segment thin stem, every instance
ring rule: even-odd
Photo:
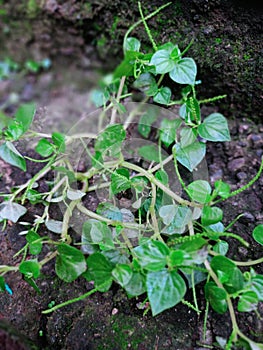
[[[142,23],[144,22],[142,21],[144,20],[140,19],[129,28],[124,37],[123,46],[123,50],[125,53],[124,46],[124,45],[130,33],[138,26]],[[156,10],[148,15],[144,18],[145,21],[153,17],[157,14],[162,10],[171,4],[173,2],[170,2],[161,6]]]
[[[43,314],[47,314],[57,310],[63,307],[71,304],[82,300],[98,291],[98,290],[96,287],[88,292],[78,297],[67,301],[57,305],[47,310],[42,311]]]
[[[119,87],[116,99],[117,104],[119,103],[120,99],[123,89],[125,82],[126,77],[125,76],[121,76],[123,77],[121,78]],[[114,124],[116,121],[116,119],[117,109],[115,105],[114,108],[113,107],[111,117],[110,124]]]
[[[141,6],[141,2],[139,0],[138,5],[139,11],[142,19],[143,25],[144,23],[145,30],[150,40],[154,50],[157,51],[158,49],[158,48],[153,38],[150,30],[146,22]]]
[[[121,165],[127,168],[135,171],[149,179],[150,182],[153,183],[167,194],[173,199],[177,202],[182,205],[194,207],[202,207],[202,205],[198,203],[192,202],[185,200],[168,188],[151,174],[146,170],[134,164],[128,163],[130,162],[122,161]]]

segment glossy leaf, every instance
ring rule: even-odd
[[[133,84],[133,87],[141,90],[145,92],[147,96],[151,96],[155,95],[158,91],[158,86],[153,75],[147,72],[148,73],[143,73],[137,78]]]
[[[94,89],[91,93],[91,100],[93,104],[97,107],[100,107],[106,104],[110,97],[110,93],[105,89]]]
[[[159,151],[158,146],[154,144],[149,144],[151,145],[146,145],[139,148],[138,152],[141,157],[147,160],[157,162],[155,163],[159,163],[160,159],[159,155]],[[163,159],[162,155],[161,153],[161,156]]]
[[[125,191],[131,187],[131,183],[129,179],[129,172],[128,170],[124,168],[119,168],[121,169],[117,169],[111,176],[111,190],[113,194],[116,194],[122,191]]]
[[[40,265],[37,261],[33,260],[25,260],[27,261],[23,261],[19,266],[19,271],[23,274],[28,278],[38,278],[40,274],[40,270],[41,266]]]
[[[124,50],[125,52],[130,51],[134,51],[139,52],[141,44],[139,40],[133,37],[129,37],[125,40],[124,45]]]
[[[211,195],[211,188],[210,184],[206,181],[202,180],[196,180],[188,185],[187,187],[188,191],[188,194],[192,200],[196,201],[200,203],[204,204],[209,202],[211,198],[210,193]]]
[[[184,58],[180,60],[174,65],[173,70],[169,70],[169,75],[171,79],[177,83],[181,84],[185,84],[194,85],[196,77],[197,71],[197,67],[195,61],[191,58]]]
[[[253,231],[252,235],[255,241],[261,245],[263,245],[263,224],[260,224],[256,226]]]
[[[150,110],[147,110],[140,118],[138,126],[138,130],[141,135],[146,138],[150,135],[151,129],[152,124],[156,121],[157,117],[156,113],[150,106]]]
[[[177,161],[187,168],[188,170],[192,172],[198,165],[201,162],[205,155],[206,151],[206,146],[205,144],[201,142],[196,141],[184,147],[180,144],[176,144],[174,147],[173,151],[175,150],[176,157]]]
[[[223,217],[223,213],[222,209],[217,207],[213,207],[205,206],[202,211],[201,220],[202,225],[207,226],[221,221]]]
[[[29,250],[30,254],[36,255],[40,253],[42,249],[42,242],[40,241],[40,237],[38,233],[32,230],[29,230],[26,236],[26,239],[29,244]]]
[[[256,310],[258,302],[258,298],[256,293],[252,291],[247,291],[242,294],[239,299],[237,308],[239,312],[248,312]]]
[[[182,149],[183,149],[188,146],[192,144],[196,141],[196,135],[197,137],[195,130],[191,128],[187,127],[183,127],[180,132],[180,145]]]
[[[98,221],[94,219],[89,219],[83,224],[82,233],[81,240],[82,238],[82,242],[84,249],[86,244],[97,245],[99,245],[101,250],[109,250],[114,249],[114,245],[113,240],[111,229],[105,223]]]
[[[67,198],[68,198],[73,201],[74,200],[78,200],[82,198],[86,193],[79,190],[77,190],[69,188],[67,191]]]
[[[60,234],[62,233],[62,228],[63,222],[61,221],[50,219],[45,222],[45,226],[48,227],[46,228],[52,232]]]
[[[230,185],[226,183],[221,180],[217,180],[219,181],[215,181],[215,188],[217,195],[223,198],[228,198],[229,195],[231,190]]]
[[[212,141],[230,141],[230,135],[226,118],[221,114],[219,113],[214,113],[205,118],[204,121],[198,127],[198,132],[201,137],[207,140]]]
[[[96,210],[97,213],[109,219],[116,221],[121,221],[123,220],[123,216],[119,208],[115,206],[111,203],[107,202],[103,202],[99,204]]]
[[[249,284],[250,287],[252,291],[254,291],[257,295],[259,301],[263,301],[263,275],[258,274],[254,274]]]
[[[219,254],[222,255],[226,255],[227,251],[228,253],[229,246],[228,242],[224,241],[220,241],[218,242],[213,246],[213,250]]]
[[[165,118],[163,119],[162,119],[160,127],[160,138],[164,145],[168,147],[173,143],[175,142],[176,138],[176,133],[181,124],[181,120],[179,119],[170,120]]]
[[[52,140],[54,144],[57,148],[59,152],[64,152],[65,150],[65,135],[62,134],[57,132],[53,132],[55,133],[52,133]]]
[[[125,264],[118,264],[112,271],[112,275],[116,282],[122,286],[123,287],[128,284],[131,278],[132,278],[133,272],[130,266]]]
[[[237,266],[229,259],[223,256],[215,256],[211,261],[211,267],[216,273],[219,279],[229,293],[233,293],[242,290],[242,289],[244,285],[244,278],[241,272]]]
[[[35,151],[43,157],[49,157],[54,151],[54,145],[47,140],[43,138],[38,143],[35,149]]]
[[[159,74],[164,74],[170,72],[175,66],[175,62],[170,56],[170,52],[167,50],[158,50],[152,57],[150,63],[150,64],[155,66],[156,73]]]
[[[139,264],[144,268],[150,271],[157,271],[163,268],[166,264],[166,259],[169,254],[169,248],[163,243],[159,241],[155,241],[149,240],[144,244],[139,246],[133,249],[134,254],[138,260]]]
[[[97,139],[95,143],[95,151],[102,153],[105,153],[111,156],[115,156],[119,154],[121,147],[122,143],[126,137],[126,133],[123,127],[123,125],[119,124],[112,124],[114,125],[109,125],[106,129],[99,134]]]
[[[33,101],[32,103],[21,104],[18,108],[15,114],[15,119],[20,122],[23,127],[23,132],[26,132],[32,124],[36,110],[36,105]]]
[[[88,267],[88,271],[91,277],[94,282],[96,287],[99,291],[103,292],[107,291],[111,287],[112,281],[113,280],[112,275],[113,265],[107,260],[105,256],[100,253],[95,253],[91,255],[90,255],[87,260]]]
[[[161,87],[158,92],[154,95],[153,100],[157,103],[166,105],[169,104],[171,97],[171,89],[168,87]]]
[[[174,306],[180,302],[184,296],[186,291],[186,286],[184,281],[182,277],[175,271],[171,271],[164,269],[159,271],[149,272],[147,273],[146,282],[147,292],[148,296],[151,306],[153,316],[158,314],[165,310],[170,308]]]
[[[0,204],[0,215],[1,219],[6,219],[11,221],[15,223],[19,220],[20,217],[24,215],[27,211],[27,209],[23,206],[17,203],[15,203],[11,201],[7,201]]]
[[[133,273],[129,281],[124,287],[129,297],[133,297],[138,296],[146,292],[146,289],[145,276],[139,272],[133,272]]]
[[[174,205],[164,205],[166,206],[162,206],[159,210],[159,214],[162,219],[162,220],[165,225],[169,225],[173,220],[178,210],[178,206]]]
[[[213,282],[207,282],[205,286],[205,296],[207,300],[208,300],[211,306],[217,313],[222,314],[226,312],[227,310],[227,300],[226,302],[227,295],[224,289],[220,288]]]
[[[83,273],[86,269],[86,264],[84,256],[80,250],[76,248],[63,243],[61,243],[57,248],[58,255],[57,256],[55,266],[56,273],[60,279],[66,282],[72,282]]]
[[[26,171],[26,162],[23,156],[22,156],[11,142],[7,141],[0,146],[0,157],[6,162],[21,169],[21,170]]]

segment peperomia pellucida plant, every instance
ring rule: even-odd
[[[263,349],[263,345],[248,338],[239,328],[236,316],[237,312],[255,312],[259,302],[263,302],[263,275],[258,274],[253,267],[263,262],[263,257],[253,261],[235,261],[228,254],[228,239],[234,239],[239,244],[249,247],[248,243],[231,229],[238,217],[226,226],[222,223],[223,209],[218,204],[246,190],[260,177],[263,167],[262,161],[255,177],[238,190],[231,191],[230,185],[220,180],[211,185],[207,179],[198,178],[198,169],[206,157],[206,142],[226,142],[231,140],[226,118],[221,113],[213,113],[203,118],[200,113],[202,104],[219,100],[226,95],[199,101],[197,97],[197,67],[194,59],[186,56],[191,43],[182,52],[176,44],[168,42],[158,46],[146,22],[168,5],[164,5],[145,17],[138,2],[141,19],[132,26],[125,35],[123,47],[124,57],[114,72],[103,79],[100,87],[92,92],[91,100],[98,108],[94,123],[87,130],[80,125],[73,126],[67,134],[56,132],[45,134],[33,130],[32,125],[36,108],[33,103],[21,105],[12,118],[1,112],[0,119],[1,133],[0,158],[25,172],[27,160],[43,164],[41,170],[25,183],[13,189],[11,193],[1,193],[3,200],[0,206],[0,219],[4,230],[8,221],[25,225],[25,246],[15,255],[21,257],[19,265],[0,265],[0,291],[9,291],[3,276],[10,271],[20,272],[28,283],[38,292],[37,280],[44,265],[54,259],[56,275],[68,284],[80,277],[94,282],[94,288],[83,295],[43,311],[44,315],[71,303],[81,300],[98,291],[107,292],[114,282],[120,285],[131,298],[145,295],[145,304],[154,316],[182,302],[200,314],[200,301],[197,297],[196,285],[204,286],[205,305],[205,321],[210,307],[219,314],[229,312],[232,323],[232,329],[229,339],[221,340],[220,347],[230,350],[240,338],[251,350]],[[152,50],[144,53],[140,41],[129,34],[142,23],[152,45]],[[28,207],[39,203],[43,205],[43,213],[30,223],[22,221]],[[30,138],[38,157],[33,159],[19,152],[19,142]],[[38,190],[38,182],[51,172],[56,173],[48,191],[44,193]],[[95,211],[88,209],[84,200],[87,193],[99,197],[99,203]],[[50,217],[50,206],[57,203],[63,211],[63,221]],[[263,245],[263,224],[254,227],[252,235],[257,244]],[[74,226],[74,216],[77,212],[84,220],[81,228]],[[181,96],[175,100],[171,86],[181,87]],[[85,161],[85,170],[79,172],[77,164],[80,159]],[[140,93],[140,102],[134,102],[134,89]],[[185,300],[187,289],[192,290],[192,300]],[[53,234],[42,235],[43,225]],[[170,112],[168,107],[177,108],[178,116]],[[168,86],[162,85],[169,77],[171,81]],[[44,246],[49,246],[48,253],[43,254]]]

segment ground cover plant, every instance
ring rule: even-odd
[[[206,142],[228,142],[230,138],[226,119],[218,112],[205,117],[201,116],[200,108],[203,104],[218,100],[224,96],[198,101],[196,87],[197,66],[193,59],[185,56],[188,48],[182,51],[174,43],[156,44],[146,21],[164,7],[145,17],[139,4],[141,19],[128,31],[124,41],[124,58],[113,74],[102,81],[100,89],[93,91],[92,100],[100,109],[96,116],[97,124],[84,132],[75,132],[78,128],[74,126],[67,135],[56,132],[49,134],[42,134],[31,129],[35,111],[35,104],[24,104],[19,107],[13,118],[1,115],[2,141],[0,155],[6,162],[26,171],[26,158],[18,150],[17,141],[37,140],[35,150],[41,158],[34,161],[45,164],[34,177],[8,194],[1,194],[4,200],[0,207],[0,216],[4,227],[10,221],[24,223],[26,244],[19,253],[22,262],[17,266],[0,266],[2,292],[8,289],[3,276],[11,270],[24,274],[24,279],[38,291],[37,281],[43,265],[54,259],[56,272],[61,279],[69,283],[80,277],[94,282],[94,289],[75,299],[51,307],[43,312],[48,313],[72,302],[80,300],[97,291],[103,292],[108,291],[114,281],[124,288],[130,297],[145,295],[145,308],[156,315],[182,301],[200,314],[200,301],[196,296],[196,287],[199,283],[205,288],[206,315],[210,307],[219,313],[229,312],[232,320],[232,332],[229,339],[217,339],[223,348],[230,349],[239,340],[252,349],[259,349],[263,346],[250,339],[239,330],[234,304],[239,312],[256,312],[258,303],[262,300],[263,277],[252,268],[262,262],[263,258],[254,261],[240,262],[232,260],[228,253],[227,238],[232,238],[242,245],[249,246],[237,233],[230,231],[237,217],[225,227],[222,222],[223,212],[220,203],[248,188],[258,179],[262,171],[262,163],[256,176],[245,186],[233,192],[227,183],[218,180],[213,186],[205,179],[192,180],[197,169],[205,158]],[[144,25],[152,46],[146,53],[141,48],[141,43],[130,33],[140,24]],[[31,223],[23,222],[22,216],[26,213],[28,203],[44,205],[43,215]],[[94,192],[102,199],[95,212],[88,210],[84,204],[85,194]],[[38,181],[48,173],[54,171],[54,181],[50,182],[50,190],[44,193],[38,191]],[[57,202],[63,211],[63,222],[50,218],[49,207]],[[86,218],[80,231],[72,229],[76,211]],[[252,234],[258,244],[263,244],[262,225],[257,225]],[[167,109],[161,107],[180,106],[179,117],[172,118]],[[81,173],[76,167],[76,154],[79,154],[77,163],[84,158],[87,167]],[[43,224],[56,235],[42,236],[40,231]],[[185,300],[186,289],[192,289],[192,300]],[[164,84],[170,78],[174,84],[174,90]],[[138,103],[128,102],[137,97],[143,101]],[[147,100],[158,105],[148,105]],[[167,117],[159,118],[164,112]]]

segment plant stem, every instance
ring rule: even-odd
[[[121,78],[119,87],[116,99],[117,104],[119,103],[120,99],[123,89],[126,77],[127,76],[122,76],[122,78]],[[116,119],[117,109],[115,105],[114,108],[113,107],[111,117],[110,124],[114,124],[116,121]]]
[[[152,183],[153,183],[167,194],[173,199],[177,202],[182,205],[194,207],[202,207],[202,205],[198,203],[192,202],[185,200],[168,188],[151,174],[146,170],[134,164],[128,163],[130,162],[122,161],[121,165],[127,168],[135,171],[143,175]]]
[[[158,49],[158,48],[153,38],[150,30],[146,22],[144,15],[142,11],[141,3],[139,0],[138,5],[138,6],[141,17],[143,23],[145,28],[145,30],[152,44],[154,50],[157,51]]]
[[[143,23],[143,20],[141,19],[135,23],[129,28],[124,37],[123,46],[123,50],[125,53],[124,49],[124,45],[129,35],[136,27],[142,23]],[[145,17],[144,20],[145,21],[153,17],[166,7],[170,5],[173,2],[170,2],[161,6],[156,10]]]
[[[43,314],[47,314],[59,309],[60,308],[82,300],[98,291],[98,290],[96,287],[88,292],[78,297],[67,301],[57,305],[47,310],[42,311]]]

